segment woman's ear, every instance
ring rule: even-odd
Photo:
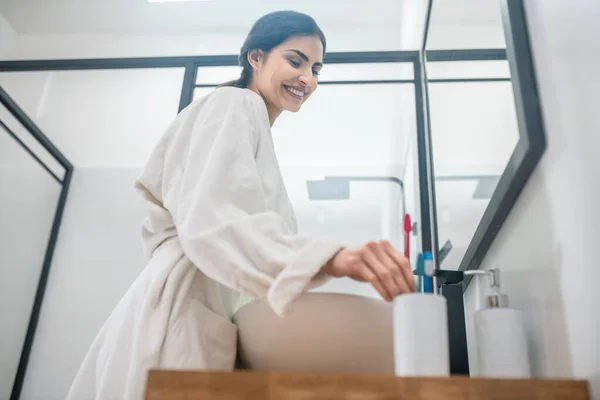
[[[262,65],[264,58],[264,54],[262,50],[256,49],[251,51],[248,54],[248,61],[251,67],[258,70]]]

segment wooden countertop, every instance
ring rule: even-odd
[[[435,400],[439,399],[450,400],[509,400],[531,399],[542,400],[589,400],[588,385],[586,381],[533,379],[524,380],[471,378],[465,377],[439,378],[403,378],[387,375],[316,373],[289,373],[246,371],[224,372],[153,370],[149,373],[145,400],[181,400],[185,399],[222,400],[385,400]]]

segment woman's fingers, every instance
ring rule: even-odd
[[[338,277],[347,276],[358,281],[369,282],[385,300],[390,301],[399,294],[412,292],[416,290],[416,284],[409,261],[394,249],[388,241],[383,240],[379,242],[371,242],[354,249],[345,249],[337,253],[323,268],[328,275]]]
[[[388,242],[384,241],[382,244],[382,246],[387,255],[394,260],[395,263],[400,266],[400,270],[403,275],[405,281],[410,291],[416,291],[416,281],[409,260],[401,254]]]
[[[378,286],[384,287],[386,293],[383,297],[389,301],[400,294],[412,292],[416,289],[416,285],[409,262],[401,255],[386,241],[372,242],[365,245],[361,250],[361,255],[366,267],[371,270],[377,279],[371,279],[370,282],[377,282]],[[381,290],[376,287],[379,292]]]
[[[369,282],[386,301],[392,301],[393,298],[390,296],[388,292],[383,285],[378,277],[371,269],[367,264],[363,264],[361,271],[361,277],[363,281]]]
[[[405,279],[402,269],[403,267],[396,262],[387,252],[385,248],[386,241],[381,241],[376,244],[377,245],[372,247],[376,256],[386,270],[386,281],[390,281],[390,286],[393,286],[395,290],[392,297],[394,297],[400,294],[409,292],[410,290],[408,284]]]
[[[378,280],[384,288],[387,295],[383,297],[390,302],[398,293],[397,285],[391,271],[386,266],[381,263],[376,254],[375,246],[370,243],[365,246],[363,254],[363,259],[365,263],[376,276]]]

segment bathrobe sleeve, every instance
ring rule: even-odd
[[[192,129],[186,155],[182,157],[179,177],[173,177],[171,211],[183,250],[192,263],[209,277],[229,287],[254,297],[266,297],[270,307],[282,317],[296,298],[312,286],[320,284],[326,277],[319,273],[322,266],[342,248],[339,244],[322,239],[292,233],[280,215],[268,209],[260,175],[255,157],[259,132],[255,108],[247,94],[233,96],[224,91],[203,105],[197,115],[189,115],[193,123],[183,123]]]

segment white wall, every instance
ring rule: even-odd
[[[598,311],[600,293],[597,289],[598,270],[596,249],[600,240],[598,225],[600,218],[600,188],[598,178],[600,174],[597,152],[600,142],[600,115],[597,110],[600,99],[600,47],[598,25],[600,3],[594,0],[572,2],[556,0],[538,1],[529,0],[525,2],[548,142],[547,150],[484,261],[483,268],[496,267],[502,268],[504,288],[514,305],[525,310],[531,342],[531,355],[536,377],[572,377],[590,379],[595,399],[600,399],[600,315]],[[466,292],[471,354],[477,344],[472,341],[472,312],[480,303],[473,284]]]
[[[246,29],[216,34],[207,33],[187,34],[76,34],[20,35],[14,40],[19,43],[0,56],[6,60],[27,59],[107,58],[120,57],[139,57],[238,54],[247,33]],[[340,29],[327,31],[328,52],[358,51],[399,50],[404,45],[397,27],[365,28],[360,35],[356,35],[354,30]]]
[[[16,33],[10,24],[0,12],[0,59],[6,58],[13,48],[14,42],[16,37]]]
[[[166,34],[160,35],[144,34],[59,34],[37,35],[18,35],[18,48],[5,55],[5,59],[55,59],[141,57],[199,55],[208,54],[237,54],[244,36],[242,32],[237,33],[222,34],[215,38],[205,34]]]

